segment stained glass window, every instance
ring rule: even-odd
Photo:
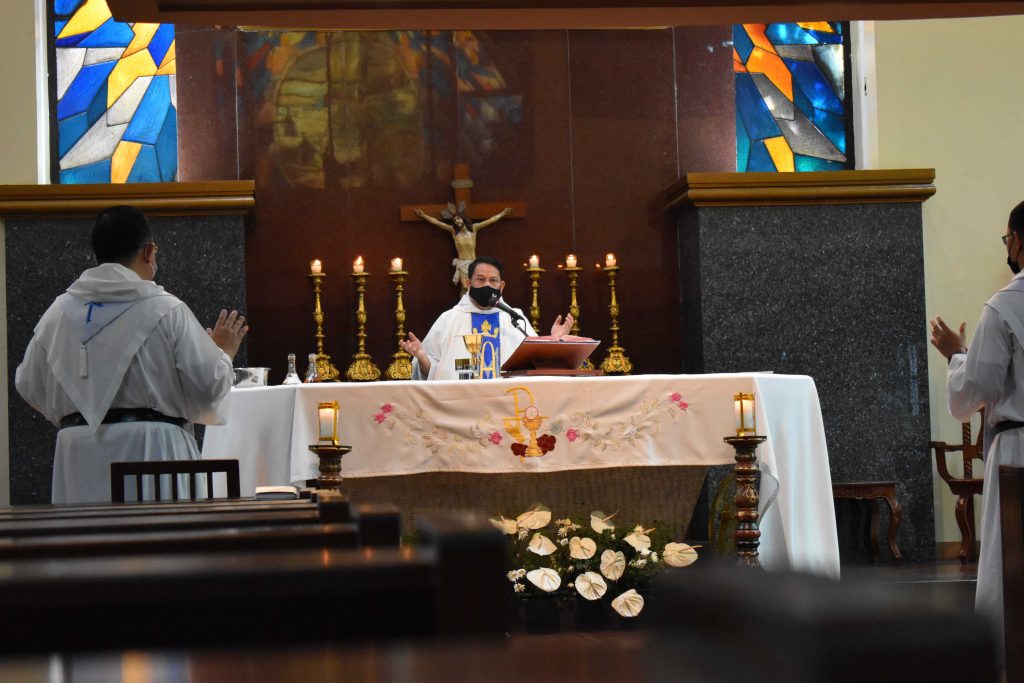
[[[733,25],[736,119],[737,171],[819,171],[851,168],[847,152],[848,111],[844,43],[844,25],[836,22],[801,22],[795,23]]]
[[[51,0],[56,73],[56,109],[52,119],[56,128],[57,151],[54,156],[59,173],[55,179],[62,183],[170,182],[177,178],[176,70],[174,25],[117,22],[112,17],[105,0]]]

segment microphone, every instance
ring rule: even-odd
[[[522,323],[521,331],[526,335],[525,326],[525,319],[515,310],[500,300],[500,294],[492,294],[491,298],[489,302],[489,307],[494,307],[508,314],[511,318],[515,326],[519,327],[519,323]]]

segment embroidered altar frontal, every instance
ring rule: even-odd
[[[304,481],[317,476],[317,460],[308,447],[318,439],[317,402],[337,401],[340,407],[338,429],[340,442],[353,448],[342,460],[343,490],[357,501],[397,503],[407,514],[462,508],[515,515],[536,501],[568,515],[618,511],[624,523],[655,519],[670,524],[675,532],[685,531],[705,466],[734,463],[734,451],[722,438],[735,433],[733,395],[739,392],[755,392],[758,431],[769,438],[757,451],[761,467],[762,559],[768,566],[791,567],[838,576],[838,559],[827,455],[816,390],[811,378],[750,373],[733,375],[530,378],[466,381],[317,384],[232,390],[229,424],[207,429],[204,458],[239,457],[243,495],[257,485]]]

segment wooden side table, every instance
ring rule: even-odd
[[[896,497],[896,482],[850,482],[850,483],[832,483],[833,499],[854,499],[861,500],[866,499],[870,501],[870,538],[872,546],[872,551],[876,560],[881,554],[878,542],[881,515],[875,499],[882,499],[889,505],[891,516],[887,541],[895,563],[901,563],[903,558],[897,543],[898,532],[902,521],[902,509]]]

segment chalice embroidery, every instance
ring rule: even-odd
[[[553,443],[549,447],[545,447],[540,444],[537,434],[547,416],[541,414],[539,409],[536,405],[534,396],[528,388],[522,386],[518,386],[505,391],[513,396],[514,404],[514,416],[502,419],[506,431],[516,442],[511,449],[521,458],[541,456],[553,448]],[[539,439],[546,439],[553,442],[554,438],[550,435],[544,435]]]

